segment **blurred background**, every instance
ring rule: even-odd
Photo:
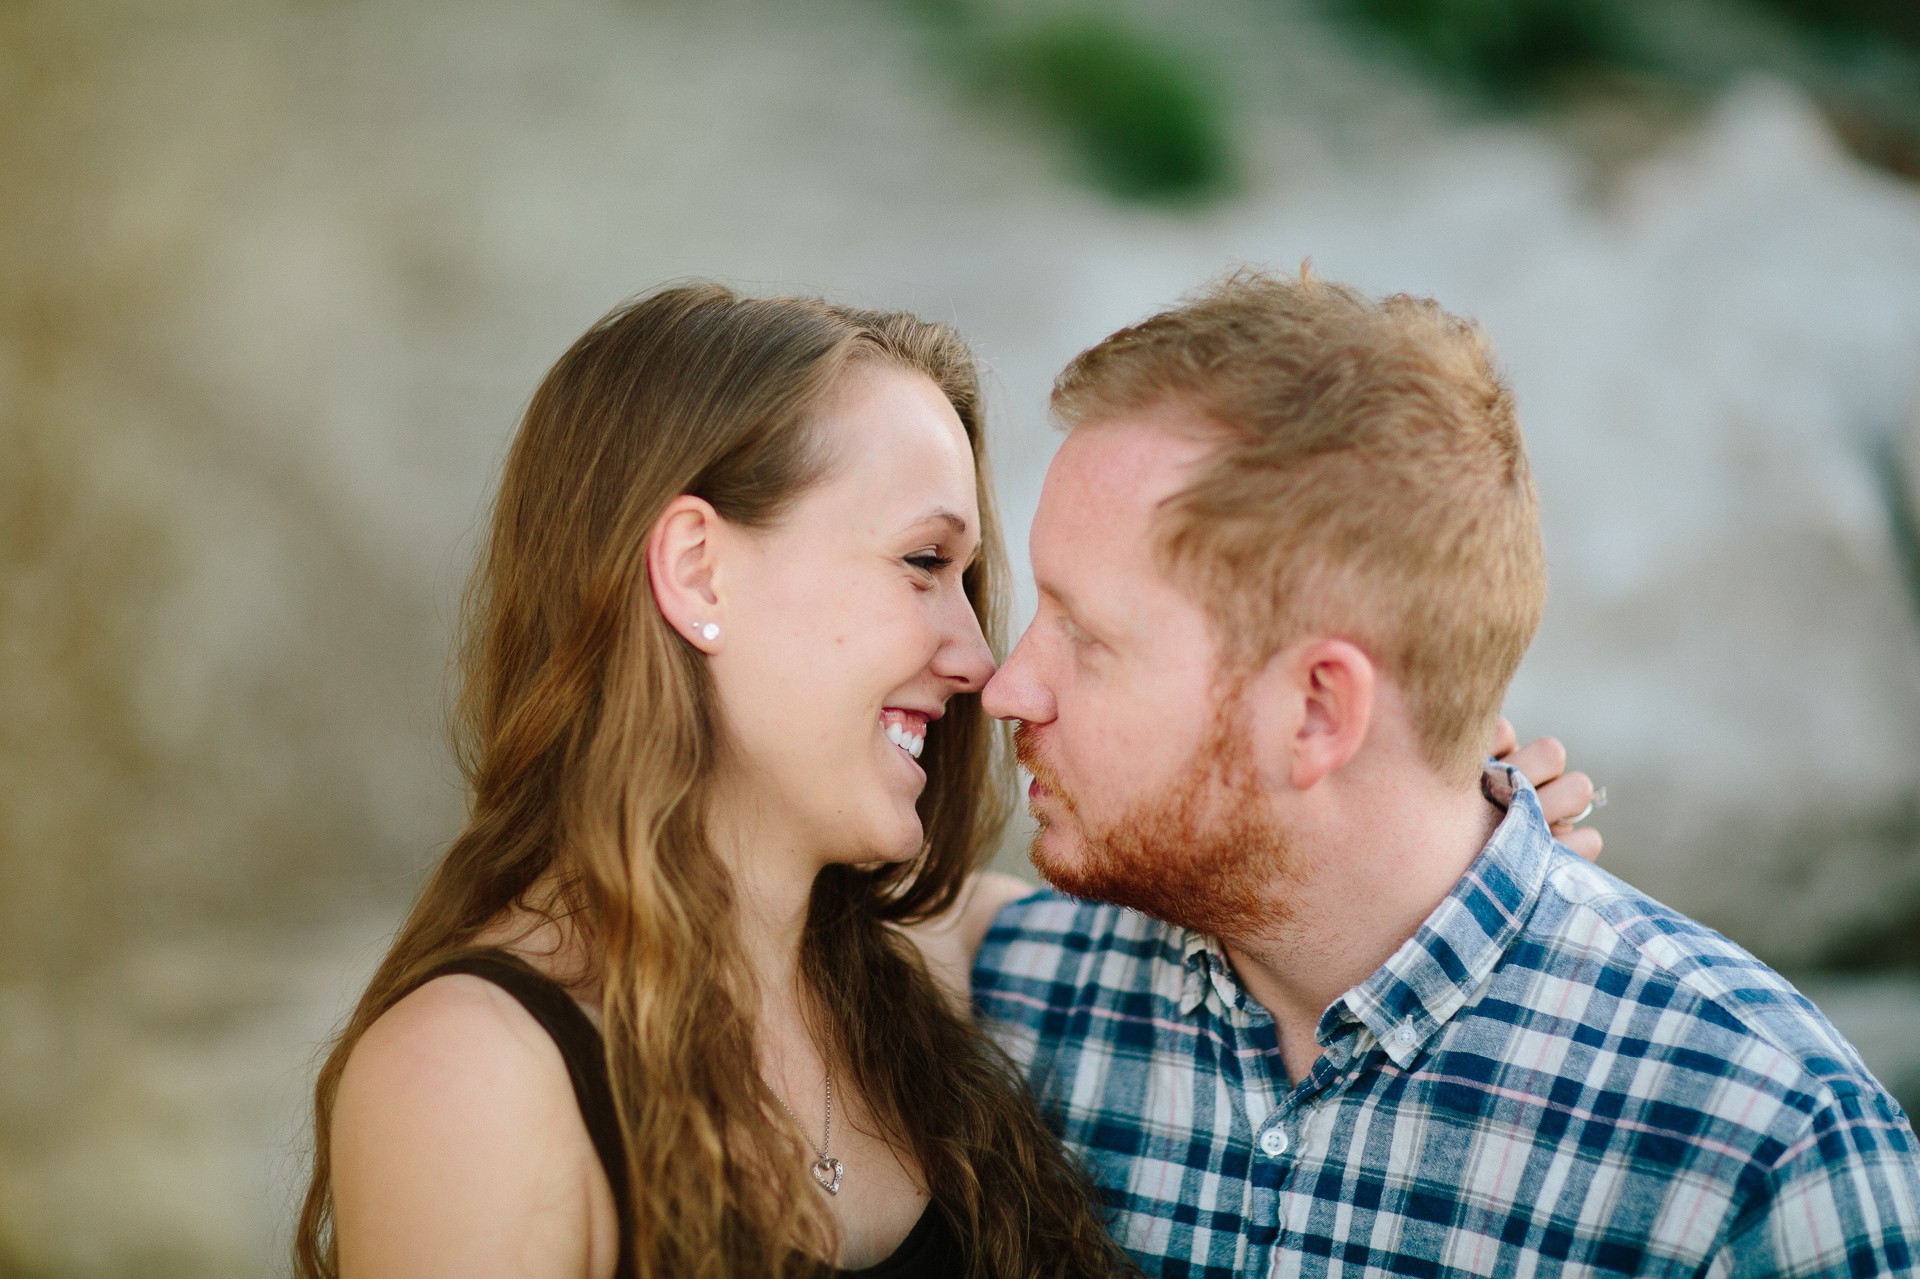
[[[1610,868],[1787,969],[1841,1024],[1910,1109],[1920,1102],[1920,15],[1910,0],[808,0],[465,0],[5,0],[0,5],[0,1278],[277,1274],[304,1162],[303,1107],[314,1063],[463,808],[441,727],[449,628],[505,442],[543,369],[597,316],[627,295],[686,275],[912,309],[959,325],[990,366],[996,472],[1016,561],[1054,438],[1042,413],[1049,378],[1075,351],[1237,262],[1298,264],[1375,291],[1422,291],[1485,322],[1516,386],[1544,498],[1553,587],[1546,624],[1509,703],[1523,736],[1552,731],[1614,796],[1603,815]]]

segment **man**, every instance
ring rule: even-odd
[[[1034,864],[1059,889],[1001,912],[974,967],[975,996],[1114,1210],[1116,1234],[1151,1274],[1513,1274],[1858,1275],[1912,1272],[1920,1234],[1916,1141],[1904,1115],[1825,1018],[1775,974],[1721,936],[1662,907],[1555,843],[1532,788],[1515,776],[1505,813],[1483,797],[1482,762],[1506,687],[1540,620],[1545,578],[1534,490],[1513,408],[1478,329],[1421,300],[1374,301],[1304,275],[1299,281],[1243,274],[1088,350],[1058,380],[1054,408],[1069,431],[1049,472],[1030,538],[1040,611],[984,694],[989,711],[1014,721],[1038,827]]]

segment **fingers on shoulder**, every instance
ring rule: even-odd
[[[1536,788],[1560,776],[1566,770],[1567,754],[1564,744],[1554,737],[1542,737],[1534,740],[1512,752],[1507,758],[1507,762],[1520,770]]]
[[[1595,788],[1591,778],[1582,771],[1563,774],[1540,786],[1537,792],[1542,811],[1549,823],[1558,827],[1576,820],[1583,820],[1588,806],[1594,798]]]
[[[1590,827],[1580,827],[1570,828],[1560,827],[1555,829],[1555,838],[1562,844],[1589,861],[1598,861],[1604,849],[1604,842],[1600,832]]]

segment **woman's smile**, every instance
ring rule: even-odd
[[[931,716],[925,712],[893,707],[882,710],[880,721],[888,740],[913,759],[917,760],[922,754]]]
[[[788,849],[811,875],[829,861],[898,860],[916,855],[927,840],[919,803],[941,752],[925,757],[926,736],[954,694],[978,691],[993,672],[992,654],[965,586],[965,569],[979,548],[978,478],[964,424],[937,384],[923,374],[887,363],[852,369],[813,419],[827,465],[825,477],[789,505],[778,522],[762,529],[714,523],[709,551],[721,564],[712,612],[725,611],[725,639],[714,649],[712,669],[737,771],[728,778],[750,791],[765,832],[742,842]]]

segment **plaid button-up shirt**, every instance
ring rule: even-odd
[[[1245,993],[1214,941],[1132,912],[1040,894],[1010,906],[997,920],[973,971],[978,1009],[1019,1062],[1064,1141],[1081,1156],[1112,1211],[1115,1234],[1150,1274],[1479,1276],[1592,1274],[1766,1276],[1911,1274],[1920,1263],[1920,1154],[1905,1116],[1835,1029],[1783,979],[1720,935],[1663,907],[1552,842],[1534,795],[1522,784],[1502,825],[1454,891],[1383,967],[1328,1008],[1316,1027],[1321,1053],[1305,1080],[1289,1086],[1271,1017]]]

